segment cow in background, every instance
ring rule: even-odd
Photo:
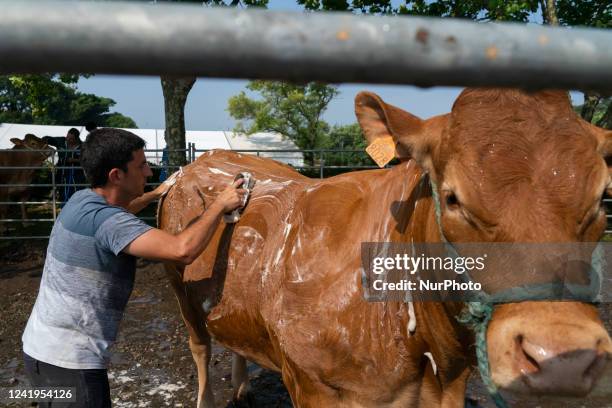
[[[31,187],[19,186],[7,186],[13,184],[31,184],[36,168],[41,166],[50,156],[53,151],[42,139],[32,134],[26,134],[23,140],[16,138],[12,138],[11,141],[14,145],[12,149],[0,150],[0,202],[13,201],[17,200],[21,202],[21,212],[23,221],[27,219],[27,214],[24,202],[27,201],[31,191]],[[5,204],[0,204],[0,219],[6,219],[9,212],[9,205]],[[4,233],[7,228],[6,223],[0,221],[0,232]],[[33,167],[30,169],[15,169],[12,167]]]
[[[574,114],[566,92],[527,93],[515,90],[467,89],[457,98],[451,113],[424,120],[386,103],[374,93],[360,93],[356,100],[356,115],[369,142],[390,138],[401,163],[389,169],[349,173],[323,180],[311,180],[281,164],[268,160],[224,151],[208,153],[184,168],[184,172],[160,206],[159,226],[174,234],[188,226],[238,172],[251,171],[256,181],[250,201],[237,225],[221,224],[202,255],[190,266],[165,265],[190,335],[190,346],[199,372],[198,408],[213,406],[208,366],[211,356],[211,338],[238,354],[231,381],[240,391],[249,388],[243,358],[280,372],[296,407],[386,407],[463,408],[467,380],[475,361],[473,332],[457,321],[463,303],[414,302],[365,302],[362,292],[361,242],[441,242],[444,236],[451,242],[598,242],[607,222],[600,198],[611,182],[605,159],[612,157],[612,133],[590,125]],[[592,304],[578,302],[528,301],[497,305],[487,332],[487,346],[493,382],[503,389],[533,395],[585,397],[595,388],[609,399],[611,339]],[[440,199],[439,226],[432,188],[436,188]],[[500,277],[512,279],[514,270],[496,270]]]

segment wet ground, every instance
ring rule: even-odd
[[[188,345],[188,336],[181,319],[174,295],[159,264],[140,262],[135,287],[124,318],[109,373],[113,406],[117,408],[138,407],[196,407],[197,375]],[[0,255],[0,314],[2,318],[0,328],[0,387],[17,387],[26,385],[21,356],[21,335],[37,294],[44,257],[44,246],[30,243],[11,247],[9,255],[6,246]],[[292,407],[291,402],[279,375],[249,364],[252,392],[252,407]],[[220,346],[214,345],[211,370],[217,407],[232,407],[231,368],[231,354]],[[612,407],[612,401],[583,401],[563,402],[524,401],[520,403],[510,399],[512,407],[582,407],[589,408]],[[474,407],[493,407],[478,378],[474,377],[468,388],[468,395],[475,401],[465,406]],[[612,308],[604,309],[604,317],[608,323],[612,321]]]

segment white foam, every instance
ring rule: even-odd
[[[408,302],[409,310],[408,308],[409,313],[409,317],[408,328],[410,334],[412,334],[415,332],[417,323],[416,318],[413,302]]]
[[[209,167],[208,169],[211,173],[216,174],[220,174],[228,176],[230,176],[232,175],[228,173],[223,171],[216,168]]]
[[[425,352],[424,355],[429,358],[430,362],[431,362],[434,374],[435,375],[437,375],[437,366],[434,359],[432,354],[430,353],[432,352]]]

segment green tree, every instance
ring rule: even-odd
[[[422,0],[416,0],[414,1],[407,1],[397,9],[397,13],[413,15],[472,19],[478,21],[510,21],[527,22],[530,15],[538,10],[539,4],[537,0],[505,0],[507,1],[495,0],[484,1],[478,0],[439,0],[431,2]]]
[[[316,149],[325,145],[328,135],[329,125],[321,118],[331,100],[338,94],[337,87],[320,83],[292,84],[284,82],[268,81],[252,81],[246,86],[249,90],[258,93],[261,99],[253,99],[248,97],[244,91],[228,100],[228,110],[230,115],[239,121],[234,131],[250,134],[258,132],[276,132],[290,139],[301,149]],[[305,162],[310,165],[314,165],[314,155],[310,153],[305,153]]]
[[[79,92],[76,87],[79,75],[64,75],[44,74],[42,75],[26,75],[0,76],[0,122],[44,124],[53,125],[81,125],[89,121],[95,122],[101,126],[115,126],[120,123],[124,127],[136,127],[135,121],[116,112],[111,113],[109,109],[116,104],[112,99]]]
[[[120,113],[114,112],[113,113],[107,114],[103,123],[101,126],[120,128],[137,128],[137,126],[133,119]],[[97,124],[98,122],[93,121]]]
[[[396,12],[392,5],[391,0],[354,0],[350,3],[345,0],[297,0],[297,3],[304,6],[308,10],[346,11],[351,11],[360,13],[377,14],[386,14]]]
[[[340,151],[338,152],[330,152],[325,155],[325,164],[329,166],[375,166],[375,164],[366,152],[367,142],[363,134],[361,127],[357,123],[346,125],[336,125],[331,128],[324,146],[327,149]],[[334,172],[336,174],[346,171],[342,169]]]

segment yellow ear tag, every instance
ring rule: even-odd
[[[378,138],[366,148],[366,151],[381,169],[395,157],[395,142],[391,136]]]

